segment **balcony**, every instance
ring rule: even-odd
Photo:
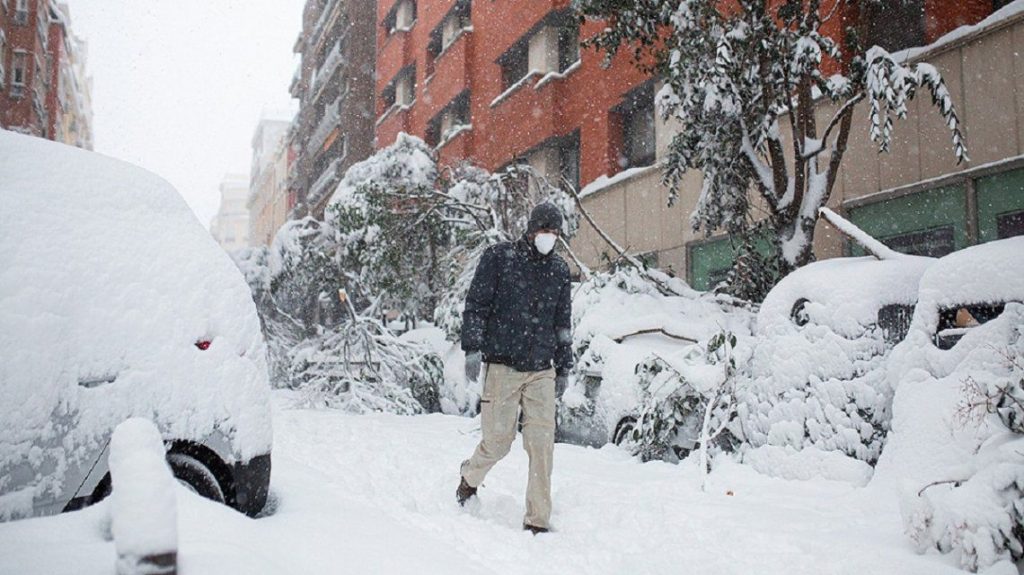
[[[346,93],[341,95],[325,109],[324,114],[317,126],[310,137],[307,145],[307,149],[314,150],[319,150],[322,146],[333,129],[339,124],[341,116],[340,111],[342,102],[347,94],[347,90]]]
[[[316,38],[321,32],[325,24],[339,5],[339,0],[329,0],[312,29],[311,37]]]
[[[301,63],[296,66],[289,88],[289,94],[295,98],[301,98]]]
[[[323,200],[326,195],[330,185],[336,181],[338,176],[337,171],[339,167],[345,158],[344,155],[333,160],[310,187],[307,197],[307,205],[311,207],[316,206]]]
[[[331,49],[320,68],[315,71],[311,83],[311,90],[314,94],[318,94],[325,81],[331,77],[343,60],[343,54],[344,44],[347,34],[340,36]]]

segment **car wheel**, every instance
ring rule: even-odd
[[[637,422],[636,418],[632,416],[626,416],[617,425],[613,434],[612,441],[615,445],[622,445],[631,438]]]
[[[182,453],[172,452],[167,454],[167,460],[176,479],[190,490],[204,497],[219,503],[225,503],[226,499],[222,488],[215,475],[199,460],[189,455]]]

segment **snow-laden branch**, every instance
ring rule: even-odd
[[[908,257],[906,255],[895,251],[875,239],[848,220],[826,207],[821,207],[819,212],[824,219],[842,233],[859,244],[868,252],[879,260],[894,260]]]

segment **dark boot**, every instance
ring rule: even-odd
[[[533,526],[534,525],[523,524],[523,531],[531,531],[535,535],[549,532],[548,528]]]
[[[470,486],[463,477],[462,477],[457,492],[457,500],[460,506],[465,506],[466,502],[477,493],[477,488]]]

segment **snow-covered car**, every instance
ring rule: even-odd
[[[888,384],[894,389],[892,429],[872,482],[895,489],[903,495],[901,508],[906,530],[922,552],[929,549],[959,553],[961,565],[978,572],[1000,559],[1020,560],[1024,554],[1024,529],[1019,506],[1024,497],[1024,236],[977,245],[942,257],[925,273],[920,282],[919,298],[907,338],[892,351],[886,371]]]
[[[84,506],[105,496],[112,486],[107,467],[108,444],[114,427],[129,417],[148,417],[158,426],[166,442],[168,463],[179,480],[197,492],[252,515],[262,510],[268,494],[272,434],[265,347],[254,303],[244,279],[168,183],[140,168],[83,150],[0,130],[0,365],[0,520],[55,513]]]
[[[701,344],[722,331],[733,333],[746,344],[750,338],[753,314],[727,296],[694,291],[678,279],[666,278],[666,283],[675,293],[666,294],[634,268],[625,267],[610,273],[596,274],[575,289],[573,305],[574,323],[574,347],[578,360],[568,387],[558,405],[557,441],[600,447],[609,442],[620,444],[629,437],[636,423],[645,393],[641,382],[645,375],[655,378],[658,367],[668,367],[682,373],[703,369],[703,361],[694,361]]]
[[[845,257],[811,263],[785,276],[767,295],[758,312],[754,352],[745,378],[738,387],[740,405],[735,432],[754,447],[764,445],[787,446],[799,449],[812,446],[827,451],[837,451],[873,464],[880,454],[890,419],[891,394],[884,380],[885,360],[894,345],[904,338],[917,297],[918,281],[935,259],[891,253],[883,261],[872,257]]]

